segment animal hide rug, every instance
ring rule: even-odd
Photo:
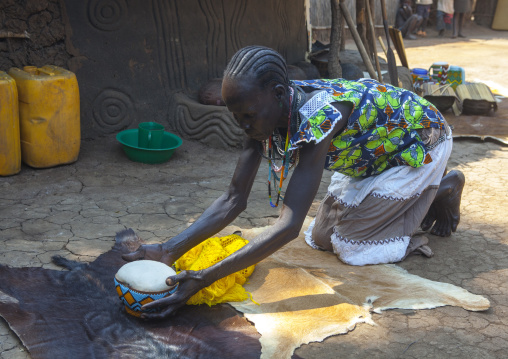
[[[305,242],[303,232],[299,237],[257,265],[245,288],[252,293],[255,304],[250,300],[238,303],[231,303],[236,309],[244,313],[245,317],[252,321],[261,335],[262,353],[261,358],[290,358],[295,349],[306,343],[321,341],[329,336],[346,333],[354,328],[356,324],[361,322],[372,323],[370,311],[379,312],[388,309],[429,309],[447,305],[458,306],[471,311],[480,311],[488,309],[490,304],[487,299],[450,284],[432,281],[409,273],[397,265],[350,266],[340,262],[334,254],[310,248]],[[250,230],[243,230],[242,236],[250,240],[263,231],[263,227]],[[225,232],[237,231],[237,228],[228,227]],[[311,221],[309,217],[304,225],[305,230]]]
[[[210,307],[205,305],[184,307],[174,316],[161,321],[144,321],[130,316],[125,313],[114,287],[113,277],[119,268],[126,263],[120,256],[140,246],[140,240],[131,229],[129,235],[117,235],[117,241],[112,250],[100,256],[91,264],[81,264],[60,259],[59,263],[71,268],[70,272],[35,268],[11,268],[0,265],[0,314],[19,337],[33,358],[131,358],[135,359],[164,358],[259,358],[261,348],[258,334],[252,325],[227,304]]]

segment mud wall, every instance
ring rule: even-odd
[[[65,43],[66,37],[65,27],[59,0],[28,0],[24,1],[14,0],[0,0],[0,32],[4,32],[4,37],[0,37],[0,70],[5,71],[12,67],[21,67],[28,65],[42,66],[46,64],[52,64],[67,68],[68,62],[73,56],[67,52]],[[13,37],[18,35],[30,36],[29,38],[23,37]],[[12,32],[6,35],[5,32]]]
[[[218,106],[202,107],[194,100],[200,87],[210,79],[220,77],[229,59],[241,47],[256,44],[275,48],[291,63],[303,60],[308,47],[305,8],[305,0],[82,0],[0,0],[0,23],[3,29],[16,33],[29,32],[30,39],[14,38],[0,39],[0,70],[7,70],[12,66],[55,64],[76,72],[80,88],[82,132],[83,138],[91,138],[133,127],[144,121],[157,121],[176,131],[183,132],[181,136],[229,146],[238,144],[239,132],[227,111]],[[221,139],[222,133],[228,133],[231,138]]]

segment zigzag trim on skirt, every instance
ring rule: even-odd
[[[335,237],[339,239],[339,241],[344,242],[348,244],[359,245],[383,245],[397,242],[398,241],[403,241],[406,236],[389,238],[377,241],[361,241],[351,240],[344,237],[336,233],[334,228],[334,233]]]
[[[338,202],[345,207],[350,208],[354,208],[360,206],[358,205],[360,204],[356,205],[349,204],[345,202],[338,198],[330,192],[328,192],[328,195],[332,197]]]
[[[438,138],[438,140],[434,143],[430,145],[426,146],[427,151],[430,151],[436,147],[440,144],[444,142],[447,138],[446,129],[444,134]]]
[[[395,201],[404,201],[412,199],[420,196],[422,192],[420,192],[406,198],[399,197],[395,197],[377,194],[378,193],[371,193],[367,196],[372,196],[378,198]],[[341,199],[338,198],[330,192],[328,192],[328,196],[329,195],[342,205],[347,208],[355,208],[359,206],[359,204],[355,205],[346,203],[346,202]]]
[[[378,193],[370,193],[369,196],[373,196],[373,197],[391,200],[396,201],[404,201],[419,197],[421,194],[421,192],[420,192],[406,198],[399,197],[395,197],[377,194]]]

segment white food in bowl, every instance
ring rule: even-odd
[[[134,290],[144,292],[158,292],[167,291],[175,287],[166,285],[167,278],[176,274],[176,273],[172,268],[161,262],[149,260],[141,260],[128,263],[121,267],[114,277],[120,282]]]

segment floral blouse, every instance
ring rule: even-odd
[[[302,120],[298,130],[290,139],[291,149],[298,148],[301,143],[320,142],[333,128],[342,117],[340,113],[331,103],[345,101],[353,103],[354,107],[345,128],[333,138],[326,159],[325,168],[354,177],[366,177],[378,174],[387,169],[395,166],[408,165],[417,168],[433,161],[416,130],[433,127],[443,129],[445,119],[431,103],[412,92],[370,79],[362,79],[355,81],[341,79],[323,80],[292,81],[295,85],[313,90],[321,90],[299,109]]]

